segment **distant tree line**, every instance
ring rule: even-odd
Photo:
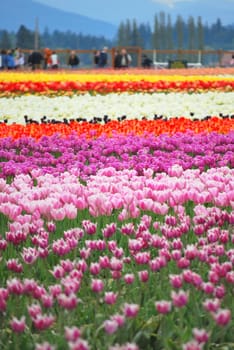
[[[121,22],[118,28],[117,37],[116,41],[118,46],[139,46],[145,49],[156,49],[160,50],[165,49],[186,49],[190,50],[195,49],[216,49],[231,50],[234,46],[234,25],[224,26],[219,18],[215,23],[210,25],[202,23],[202,19],[200,16],[196,19],[192,16],[189,17],[186,22],[179,14],[173,24],[170,16],[162,12],[160,13],[155,15],[153,23],[153,28],[148,24],[137,24],[136,20]]]
[[[47,27],[44,32],[39,34],[39,40],[38,44],[39,48],[48,47],[52,49],[90,49],[101,48],[105,46],[111,47],[113,45],[112,41],[107,39],[104,37],[98,37],[90,35],[79,34],[68,31],[64,32],[56,30],[50,33]],[[14,32],[9,32],[6,30],[0,30],[0,48],[8,49],[12,49],[16,47],[20,47],[22,49],[33,49],[35,44],[35,32],[29,29],[23,25],[21,25],[16,33]]]
[[[153,26],[152,27],[147,23],[138,23],[135,19],[131,21],[129,19],[119,24],[116,36],[113,40],[109,40],[104,37],[100,37],[89,35],[79,34],[69,31],[64,32],[57,30],[50,32],[47,27],[39,36],[39,47],[49,47],[53,49],[59,48],[64,49],[99,49],[105,46],[109,47],[118,46],[139,46],[145,49],[207,49],[205,48],[231,50],[234,46],[234,25],[224,26],[219,18],[216,22],[210,25],[202,23],[202,17],[195,18],[191,16],[185,21],[179,14],[173,24],[170,16],[164,12],[160,12],[154,16]],[[6,30],[0,30],[0,48],[8,49],[18,47],[25,49],[30,49],[34,48],[35,38],[35,33],[22,24],[19,28],[17,32],[10,32]]]

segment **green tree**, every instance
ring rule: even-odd
[[[171,17],[169,14],[167,17],[166,34],[166,49],[173,49],[174,44],[173,43],[173,30],[172,26]]]
[[[158,17],[159,16],[155,15],[154,20],[154,29],[152,35],[152,43],[153,49],[157,49],[156,50],[160,49],[160,39],[159,34],[160,36],[159,29],[159,24]]]
[[[32,49],[34,46],[34,34],[31,30],[27,29],[24,25],[20,25],[19,29],[16,34],[16,47],[19,47],[23,49]]]
[[[167,45],[167,38],[166,27],[165,14],[164,12],[160,12],[159,15],[159,44],[161,49],[165,49]]]
[[[132,36],[132,27],[131,23],[129,19],[127,19],[125,27],[125,45],[123,46],[131,46]]]
[[[201,16],[199,16],[197,22],[197,30],[198,44],[198,48],[199,50],[203,50],[204,46],[204,33],[202,21]]]
[[[196,32],[194,19],[191,15],[188,19],[188,49],[190,50],[195,49],[196,45]]]
[[[124,46],[126,45],[126,41],[125,32],[126,30],[124,22],[121,22],[118,28],[117,35],[117,45],[120,46]]]
[[[10,49],[12,48],[12,44],[11,37],[8,31],[7,30],[3,30],[1,34],[0,43],[0,47],[4,49]]]
[[[183,18],[179,15],[178,14],[176,21],[176,25],[175,23],[176,29],[177,44],[177,48],[179,49],[183,49],[184,37],[184,23]]]
[[[142,41],[138,27],[136,20],[134,19],[132,23],[132,29],[131,42],[131,46],[142,46]]]
[[[145,49],[151,49],[152,41],[152,33],[151,28],[149,24],[150,23],[144,24],[143,23],[139,25],[139,31],[142,42],[142,47]]]

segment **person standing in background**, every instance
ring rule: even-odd
[[[120,69],[123,68],[128,68],[132,61],[132,59],[130,55],[127,52],[125,48],[122,48],[121,51],[117,50],[115,54],[114,64],[114,68]]]
[[[7,53],[6,57],[7,69],[10,70],[15,69],[15,65],[14,52],[13,50],[8,50]]]
[[[17,48],[16,51],[15,58],[15,62],[16,68],[22,69],[24,67],[25,63],[25,59],[24,54],[20,48]]]
[[[49,48],[45,48],[44,51],[44,67],[42,68],[46,69],[50,67],[51,65],[51,55],[52,53],[50,49]]]
[[[132,61],[132,58],[131,57],[127,52],[125,48],[124,47],[121,51],[121,59],[120,63],[121,61],[120,66],[122,68],[128,68],[130,65]]]
[[[80,60],[78,56],[76,54],[74,50],[73,49],[70,53],[70,55],[68,61],[68,65],[73,69],[77,68],[80,62]]]
[[[28,64],[32,67],[32,70],[41,69],[41,65],[43,60],[43,57],[40,51],[33,51],[30,55],[28,60]]]
[[[230,65],[233,66],[234,66],[234,54],[233,54],[230,61]]]
[[[0,70],[6,69],[7,68],[6,55],[6,50],[4,50],[2,49],[0,53]]]
[[[104,47],[102,51],[100,53],[99,58],[98,65],[100,68],[104,68],[108,63],[108,58],[107,49],[109,48],[105,47]]]
[[[56,52],[54,51],[53,50],[51,57],[51,68],[54,69],[58,69],[59,63],[58,56]]]
[[[121,62],[122,56],[120,50],[116,50],[114,58],[114,68],[119,69],[117,68],[121,68]]]
[[[98,67],[99,63],[100,54],[100,50],[95,50],[93,56],[93,62],[95,67]]]

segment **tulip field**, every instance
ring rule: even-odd
[[[202,69],[154,70],[132,69],[120,71],[110,69],[66,71],[0,72],[0,350],[234,350],[234,72],[234,68],[200,68]]]

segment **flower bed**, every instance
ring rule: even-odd
[[[91,349],[123,350],[152,349],[231,349],[234,345],[233,331],[234,237],[233,227],[234,221],[234,160],[233,77],[212,75],[196,75],[193,69],[193,76],[179,75],[157,75],[138,71],[127,71],[119,76],[113,71],[98,71],[96,75],[86,72],[76,75],[69,73],[0,73],[1,106],[0,143],[0,261],[0,310],[1,324],[0,349],[17,349],[70,349],[74,350]],[[70,92],[74,97],[60,96]],[[166,89],[167,94],[158,92]]]

